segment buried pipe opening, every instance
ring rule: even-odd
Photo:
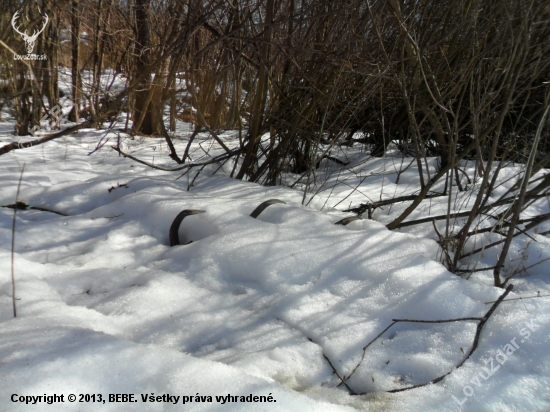
[[[185,217],[192,215],[205,213],[207,211],[203,210],[186,209],[179,213],[174,220],[171,225],[169,231],[169,236],[170,246],[181,245],[178,232],[181,224]],[[186,243],[188,244],[192,242]]]
[[[268,207],[271,205],[279,203],[281,204],[285,204],[287,203],[278,199],[271,199],[261,203],[250,215],[251,217],[256,218]]]

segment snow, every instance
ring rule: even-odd
[[[349,150],[350,166],[343,171],[324,159],[317,184],[303,207],[301,191],[279,186],[269,188],[228,178],[234,165],[228,163],[214,175],[218,166],[206,167],[191,186],[196,170],[189,176],[150,169],[110,150],[117,137],[112,132],[106,145],[90,155],[105,132],[91,129],[39,146],[0,156],[0,205],[14,204],[21,167],[25,165],[19,201],[68,214],[64,216],[35,210],[18,211],[15,238],[15,270],[18,317],[13,319],[11,291],[11,227],[14,210],[0,207],[0,360],[0,409],[9,411],[76,410],[144,410],[367,411],[543,411],[550,410],[550,300],[546,298],[502,302],[485,326],[477,349],[461,368],[453,370],[473,342],[476,321],[435,324],[397,323],[368,349],[362,362],[363,348],[395,319],[431,320],[483,316],[504,290],[491,286],[490,271],[474,273],[469,280],[450,274],[439,261],[440,251],[428,224],[391,231],[384,226],[406,208],[406,202],[375,211],[374,220],[359,220],[342,227],[333,223],[348,215],[337,211],[368,200],[410,194],[419,189],[415,165],[396,178],[402,160],[396,157],[364,161],[363,154]],[[550,256],[549,238],[533,234],[535,241],[519,236],[510,255],[515,268],[526,268]],[[512,282],[517,286],[508,299],[548,292],[548,261],[526,270]],[[71,403],[26,405],[9,401],[12,394],[33,396],[55,394],[101,394],[107,403]],[[124,140],[123,148],[144,160],[171,166],[165,143],[157,139]],[[182,246],[169,247],[168,230],[175,216],[184,209],[203,209],[207,213],[186,217],[179,230]],[[408,220],[447,212],[447,197],[427,200]],[[216,396],[236,395],[273,396],[275,403],[216,402]],[[192,403],[142,402],[141,395],[193,397]],[[355,392],[369,394],[352,396],[343,388],[324,356],[329,358],[340,375],[348,375],[359,365],[348,383]],[[398,393],[384,392],[428,381],[452,371],[442,382]],[[286,203],[269,206],[256,220],[248,216],[262,201],[276,198]],[[108,394],[134,394],[138,401],[132,405],[108,402]],[[456,195],[452,211],[467,210],[473,191]],[[0,121],[0,138],[4,144],[21,138],[8,134],[14,124]],[[190,154],[195,160],[207,146],[206,136],[199,137]],[[485,251],[477,266],[491,266],[499,250]],[[518,347],[500,364],[499,352],[514,339]],[[547,213],[547,200],[534,203],[532,213]],[[498,368],[487,380],[478,376],[490,367],[489,358]],[[195,402],[195,395],[213,397],[212,402]],[[181,154],[187,141],[178,139],[175,146]]]

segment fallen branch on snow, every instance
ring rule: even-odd
[[[391,393],[401,392],[425,386],[439,382],[455,370],[461,367],[470,357],[478,346],[481,333],[484,326],[499,305],[503,302],[505,298],[513,289],[513,285],[510,284],[505,291],[494,303],[486,314],[482,317],[469,317],[441,320],[425,320],[403,319],[393,319],[391,324],[387,327],[366,345],[363,348],[363,353],[361,358],[357,365],[349,375],[342,377],[336,371],[330,359],[323,353],[323,355],[333,370],[342,382],[337,386],[345,385],[351,395],[363,395],[367,393],[359,393],[353,390],[348,384],[349,380],[361,365],[365,357],[367,349],[395,324],[400,322],[419,323],[444,323],[464,321],[478,321],[473,343],[470,349],[454,369],[442,375],[427,382],[402,388],[385,391]]]
[[[46,208],[41,207],[37,206],[30,206],[25,203],[22,201],[17,201],[16,203],[7,205],[3,205],[0,207],[8,208],[16,210],[29,210],[29,209],[47,212],[49,212],[63,216],[68,216],[67,214]]]

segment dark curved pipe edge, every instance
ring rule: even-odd
[[[286,204],[286,202],[276,199],[271,199],[261,203],[250,215],[251,217],[256,218],[269,206],[277,203]]]
[[[174,220],[171,225],[169,230],[169,234],[170,246],[175,246],[181,244],[179,238],[178,232],[181,224],[185,217],[192,215],[205,213],[205,210],[200,210],[186,209],[179,213]]]

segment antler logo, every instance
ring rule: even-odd
[[[21,35],[26,44],[26,47],[28,54],[32,54],[35,45],[35,41],[36,41],[38,37],[44,30],[49,21],[49,19],[46,13],[43,13],[44,21],[42,28],[39,30],[35,30],[31,36],[27,35],[26,31],[22,33],[17,26],[16,23],[20,16],[18,10],[14,15],[11,21],[13,27],[16,32]]]

